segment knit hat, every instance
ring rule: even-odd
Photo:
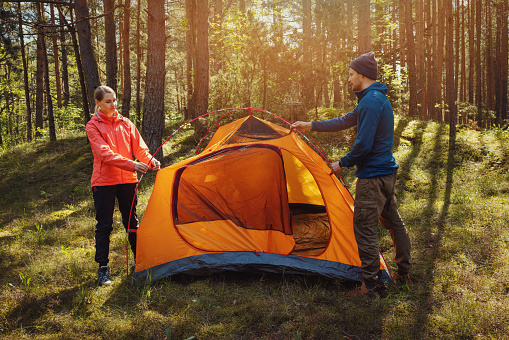
[[[349,66],[357,72],[371,79],[376,80],[377,78],[377,62],[375,58],[375,55],[372,51],[367,53],[363,54],[357,58],[352,61]]]

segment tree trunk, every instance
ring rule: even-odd
[[[375,51],[381,52],[385,52],[385,48],[384,43],[388,40],[384,38],[385,28],[385,17],[387,14],[383,5],[379,2],[375,0],[374,9],[375,14],[374,19],[374,24],[376,32],[376,38],[373,47]]]
[[[123,20],[119,20],[118,24],[119,28],[118,30],[119,32],[119,42],[118,40],[119,47],[118,45],[119,53],[119,60],[118,65],[120,65],[120,71],[119,69],[120,79],[120,87],[117,91],[119,97],[123,94],[124,88],[123,89],[124,83],[123,64],[123,40],[124,24]],[[118,80],[118,75],[117,78]]]
[[[131,0],[125,0],[124,5],[124,21],[123,44],[123,70],[124,74],[123,79],[124,80],[122,96],[122,113],[125,117],[129,117],[130,108],[131,104],[131,81],[130,58],[130,14]]]
[[[117,53],[116,32],[115,15],[114,17],[115,0],[104,0],[104,12],[106,15],[104,19],[105,23],[105,32],[104,30],[105,38],[105,50],[106,72],[106,85],[112,88],[117,93]]]
[[[223,39],[223,30],[222,26],[223,18],[223,0],[215,0],[214,13],[214,22],[217,28],[215,29],[219,32],[215,34],[216,38],[214,40],[213,44],[214,48],[213,52],[214,68],[214,72],[216,73],[220,72],[223,68],[222,54],[223,46],[222,37]]]
[[[51,93],[51,90],[49,76],[49,64],[47,54],[47,50],[44,35],[46,33],[44,30],[44,26],[47,26],[46,20],[44,14],[44,8],[42,4],[38,4],[37,8],[38,12],[38,22],[40,26],[38,30],[38,68],[39,66],[39,58],[41,58],[42,63],[42,74],[47,102],[48,123],[49,131],[50,141],[56,141],[56,134]]]
[[[56,7],[59,10],[60,18],[65,26],[68,28],[72,41],[77,66],[82,97],[83,107],[83,116],[85,125],[90,119],[90,106],[89,99],[87,96],[87,90],[84,73],[81,60],[80,52],[76,36],[76,32],[73,26],[68,23],[63,14],[60,7]],[[72,9],[71,12],[71,23],[72,21]],[[94,102],[94,108],[95,106],[95,100]]]
[[[24,38],[23,34],[22,21],[21,5],[19,2],[18,5],[19,32],[22,61],[24,77],[24,85],[26,108],[26,125],[27,123],[26,131],[26,135],[27,141],[32,141],[32,117],[30,95],[29,82],[28,73],[28,69],[25,50]]]
[[[147,65],[146,78],[150,80],[146,82],[145,95],[143,114],[143,136],[152,154],[159,160],[163,161],[163,153],[162,148],[156,155],[155,153],[161,144],[164,130],[164,96],[165,74],[165,47],[166,43],[165,28],[165,9],[164,11],[165,0],[150,0],[148,3],[148,11],[147,30],[148,38],[147,45],[151,47],[147,51]]]
[[[371,51],[371,15],[370,0],[359,0],[359,12],[358,31],[359,43],[358,50],[359,54],[362,54]]]
[[[446,56],[446,83],[447,103],[449,114],[449,120],[450,128],[449,135],[450,139],[449,142],[450,150],[453,151],[454,142],[456,137],[457,114],[456,109],[456,94],[457,92],[455,87],[454,72],[455,65],[454,64],[454,29],[453,0],[445,0],[446,12]]]
[[[54,116],[52,99],[49,72],[49,64],[47,54],[47,50],[46,45],[43,37],[43,41],[42,46],[43,46],[44,66],[44,73],[46,93],[47,104],[48,122],[50,141],[56,141],[56,133]]]
[[[482,11],[482,0],[476,0],[476,14],[475,18],[476,22],[475,48],[475,64],[474,66],[476,83],[475,97],[475,102],[479,109],[479,125],[481,125],[481,121],[480,110],[482,103],[482,80],[481,57],[481,45],[482,37],[481,33]]]
[[[43,129],[43,117],[44,95],[44,54],[43,56],[44,49],[43,45],[44,43],[44,39],[42,30],[42,26],[38,26],[37,33],[37,50],[36,83],[36,111],[35,118],[36,116],[35,127],[36,129],[35,133],[35,137],[41,137],[42,135],[41,131],[39,131]],[[42,15],[41,10],[42,4],[37,3],[36,5],[38,20],[40,22],[42,22]]]
[[[425,60],[424,49],[425,45],[424,38],[424,13],[423,0],[416,0],[416,21],[415,19],[416,27],[416,44],[414,45],[416,53],[415,57],[416,63],[416,69],[415,67],[417,87],[416,90],[416,97],[418,116],[421,120],[426,120],[427,108],[427,104],[425,101],[426,77]]]
[[[60,37],[61,47],[62,72],[63,98],[63,106],[66,107],[68,106],[70,93],[69,88],[69,80],[67,51],[66,40],[66,31],[62,28]],[[65,25],[62,16],[63,14],[59,12],[59,22],[61,26]]]
[[[95,101],[93,95],[95,90],[100,84],[97,63],[95,58],[91,40],[90,23],[88,19],[89,15],[89,10],[87,0],[76,0],[74,5],[76,16],[76,26],[78,35],[80,52],[82,62],[84,77],[86,85],[89,108],[95,108]]]
[[[426,50],[428,51],[426,63],[427,63],[426,69],[427,73],[426,89],[427,111],[427,119],[432,119],[435,109],[435,103],[433,90],[435,82],[435,69],[434,60],[436,48],[436,29],[435,22],[436,14],[434,10],[436,4],[435,0],[427,0],[426,7],[426,11],[427,15],[426,20],[426,31],[428,32],[428,36],[426,39]]]
[[[486,71],[485,74],[491,75],[495,74],[494,70],[495,66],[495,59],[492,54],[493,52],[493,42],[492,19],[491,6],[485,6],[486,11],[485,14],[486,21],[485,36],[486,36],[485,43],[486,46],[484,56],[484,62]],[[483,97],[486,98],[485,101],[487,108],[491,110],[495,110],[495,96],[494,92],[495,84],[494,84],[496,76],[487,78],[484,94]]]
[[[459,77],[460,65],[460,42],[461,44],[460,29],[461,24],[460,17],[460,10],[461,12],[460,4],[460,0],[455,0],[455,7],[456,11],[454,14],[454,8],[452,9],[453,13],[452,12],[455,28],[454,26],[455,32],[455,37],[454,41],[455,47],[455,53],[454,57],[455,63],[454,88],[455,86],[455,98],[458,98],[460,89],[459,86],[459,81],[460,75]]]
[[[405,12],[405,1],[407,0],[399,0],[399,36],[400,58],[400,66],[405,68],[406,64],[406,55],[405,51],[406,41],[405,18],[406,17]]]
[[[467,51],[465,35],[466,35],[465,23],[465,15],[466,9],[464,0],[461,0],[462,4],[461,21],[461,32],[460,36],[461,44],[461,74],[460,93],[460,97],[459,102],[465,102],[467,97],[466,86],[467,79],[466,66],[466,57]],[[466,123],[465,117],[463,117],[463,123]]]
[[[185,120],[189,120],[191,117],[195,117],[196,104],[194,89],[196,84],[193,84],[193,75],[195,72],[194,58],[196,47],[196,0],[186,0],[186,17],[188,25],[186,29],[186,69],[187,97],[187,107],[185,110]]]
[[[391,52],[392,64],[393,62],[392,69],[393,75],[396,75],[397,70],[398,54],[398,30],[396,29],[392,29],[392,37]],[[398,14],[396,3],[393,2],[392,7],[392,21],[393,23],[397,23],[397,12]]]
[[[417,98],[417,78],[415,62],[415,48],[413,31],[412,4],[412,0],[405,0],[405,25],[407,45],[407,64],[409,75],[410,98],[409,101],[409,112],[412,117],[418,117]]]
[[[443,74],[444,52],[445,27],[444,2],[449,0],[437,0],[438,15],[437,16],[437,36],[436,59],[436,71],[435,100],[439,107],[437,107],[436,112],[435,119],[439,122],[443,122],[444,118],[443,95]]]
[[[195,76],[196,118],[208,112],[209,86],[209,50],[208,46],[209,36],[208,11],[209,13],[208,1],[200,1],[200,6],[197,6],[197,42]],[[201,137],[204,132],[202,126],[198,122],[195,126],[195,134]]]
[[[496,68],[498,71],[494,75],[497,86],[496,87],[496,119],[495,124],[504,124],[507,117],[508,84],[508,21],[508,5],[507,0],[504,0],[497,4],[497,28],[496,51],[497,51],[496,58]]]
[[[500,91],[500,111],[501,123],[505,123],[507,119],[508,103],[508,83],[509,51],[508,41],[509,37],[508,30],[509,32],[508,21],[508,0],[503,0],[501,5],[502,5],[501,23],[500,28],[502,32],[501,35],[501,59],[500,57],[501,63],[500,67],[501,71],[501,77],[502,81]]]
[[[137,0],[137,11],[136,40],[136,53],[137,57],[136,76],[136,114],[139,122],[143,121],[142,120],[141,113],[141,62],[143,57],[141,47],[141,40],[140,29],[141,21],[140,17],[141,9],[141,4],[142,0]]]
[[[59,60],[59,56],[57,38],[57,31],[51,33],[52,39],[53,47],[55,74],[55,83],[57,95],[57,107],[62,108],[62,98],[60,69]],[[54,4],[50,4],[51,22],[52,25],[55,26],[55,21]]]
[[[303,72],[302,77],[304,108],[307,112],[313,105],[314,101],[313,70],[313,54],[311,49],[312,39],[312,21],[311,0],[303,0],[303,38],[302,42],[303,52]]]
[[[474,37],[475,33],[475,0],[469,0],[469,11],[470,15],[469,22],[469,30],[468,34],[469,38],[469,67],[468,90],[468,100],[470,104],[474,104],[474,87],[475,81],[474,77],[475,51]]]

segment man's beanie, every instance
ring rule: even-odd
[[[361,74],[371,79],[376,80],[377,78],[377,62],[375,56],[373,52],[369,52],[364,54],[363,54],[357,58],[352,61],[349,66],[356,71]]]

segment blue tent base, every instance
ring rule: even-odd
[[[224,253],[213,253],[188,257],[166,263],[135,273],[132,277],[132,284],[142,284],[155,281],[166,277],[178,274],[186,274],[194,276],[201,276],[213,274],[224,271],[248,272],[252,273],[261,272],[284,274],[316,275],[334,279],[361,281],[361,271],[360,267],[324,260],[305,257],[265,253],[245,252],[228,252]],[[389,287],[393,282],[387,270],[380,270],[379,281]]]

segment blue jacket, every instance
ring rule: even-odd
[[[341,165],[346,167],[357,166],[355,177],[364,178],[381,177],[388,176],[394,173],[398,167],[393,156],[392,151],[394,140],[394,116],[392,107],[389,100],[386,95],[388,90],[386,85],[378,82],[361,91],[355,91],[358,98],[358,105],[354,110],[341,117],[323,121],[312,121],[312,131],[327,132],[337,131],[349,128],[357,125],[358,132],[356,141],[349,153],[341,158]]]

